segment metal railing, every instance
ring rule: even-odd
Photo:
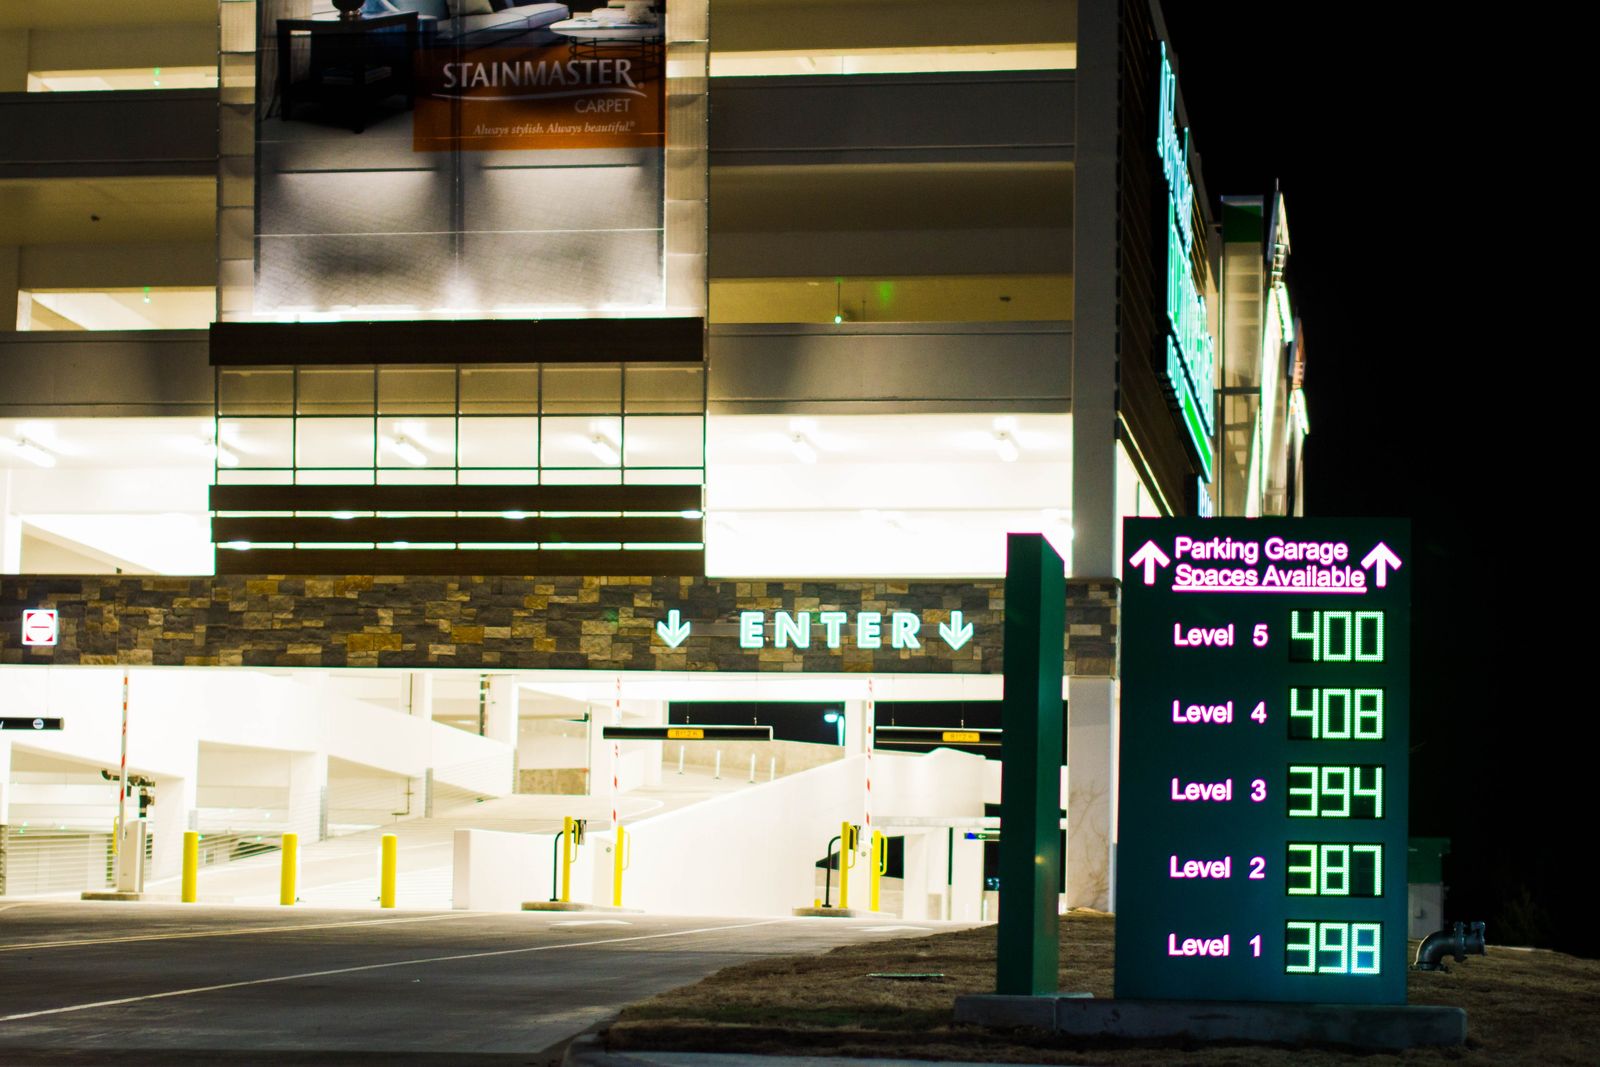
[[[113,838],[109,832],[32,828],[17,826],[0,826],[0,895],[24,895],[106,889],[111,885],[113,876]]]

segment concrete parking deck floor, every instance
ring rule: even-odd
[[[751,919],[446,912],[361,912],[192,905],[0,902],[0,1061],[9,1064],[375,1063],[542,1064],[556,1062],[562,1044],[623,1005],[756,956],[817,952],[861,940],[916,935],[916,927],[863,920]]]

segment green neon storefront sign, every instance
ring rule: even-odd
[[[1189,167],[1189,131],[1178,127],[1176,115],[1176,80],[1163,42],[1160,49],[1161,75],[1157,145],[1168,193],[1167,228],[1166,310],[1168,322],[1164,383],[1199,459],[1204,480],[1211,480],[1213,465],[1215,343],[1209,331],[1205,297],[1194,283],[1193,187]]]

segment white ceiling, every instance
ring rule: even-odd
[[[819,464],[860,462],[864,458],[921,462],[985,462],[996,456],[995,434],[1003,432],[1013,436],[1021,449],[1020,462],[1045,462],[1067,458],[1070,450],[1070,416],[1059,414],[940,413],[881,415],[745,415],[712,417],[709,424],[708,457],[715,463],[756,464],[785,459],[791,455],[793,436],[803,434],[816,445]]]
[[[214,239],[216,218],[216,178],[193,176],[0,178],[0,243],[22,245],[200,242]]]
[[[189,471],[209,479],[213,463],[206,441],[213,423],[209,417],[129,417],[125,418],[28,419],[0,418],[0,469],[37,470],[36,466],[3,445],[22,437],[54,454],[57,469],[132,468],[169,468]]]
[[[1070,415],[1059,414],[961,414],[791,416],[717,416],[707,419],[707,572],[715,576],[831,576],[966,577],[1003,574],[1006,533],[1043,532],[1065,556],[1070,550]],[[205,573],[211,564],[206,499],[213,472],[208,418],[0,419],[0,471],[6,472],[9,512],[55,538],[164,573]],[[16,451],[19,438],[55,457],[55,467],[40,467]],[[689,449],[697,448],[698,419],[685,419]],[[222,438],[244,454],[253,442],[229,436]],[[417,434],[448,452],[450,439]],[[370,456],[370,419],[363,424],[365,455]],[[547,425],[546,455],[560,435]],[[1007,461],[1005,441],[1015,443],[1015,459]]]
[[[1007,532],[1043,532],[1064,556],[1070,555],[1071,427],[1070,414],[956,414],[793,416],[774,415],[720,416],[709,419],[706,544],[707,573],[719,577],[973,577],[1004,574]]]

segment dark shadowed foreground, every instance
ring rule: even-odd
[[[957,994],[992,991],[996,930],[992,926],[916,939],[844,946],[824,955],[760,960],[727,968],[694,985],[667,992],[625,1010],[606,1036],[610,1048],[875,1056],[1075,1064],[1359,1064],[1372,1067],[1390,1063],[1592,1065],[1600,1058],[1600,962],[1553,953],[1491,947],[1488,955],[1450,966],[1447,973],[1412,973],[1407,981],[1411,1003],[1457,1005],[1468,1011],[1469,1039],[1465,1048],[1375,1054],[1319,1049],[1165,1043],[1138,1045],[1094,1043],[1033,1031],[992,1032],[952,1023],[952,1003]],[[1075,913],[1062,920],[1060,988],[1111,996],[1114,923],[1108,915]],[[872,972],[943,973],[944,979],[909,981],[868,977]]]

